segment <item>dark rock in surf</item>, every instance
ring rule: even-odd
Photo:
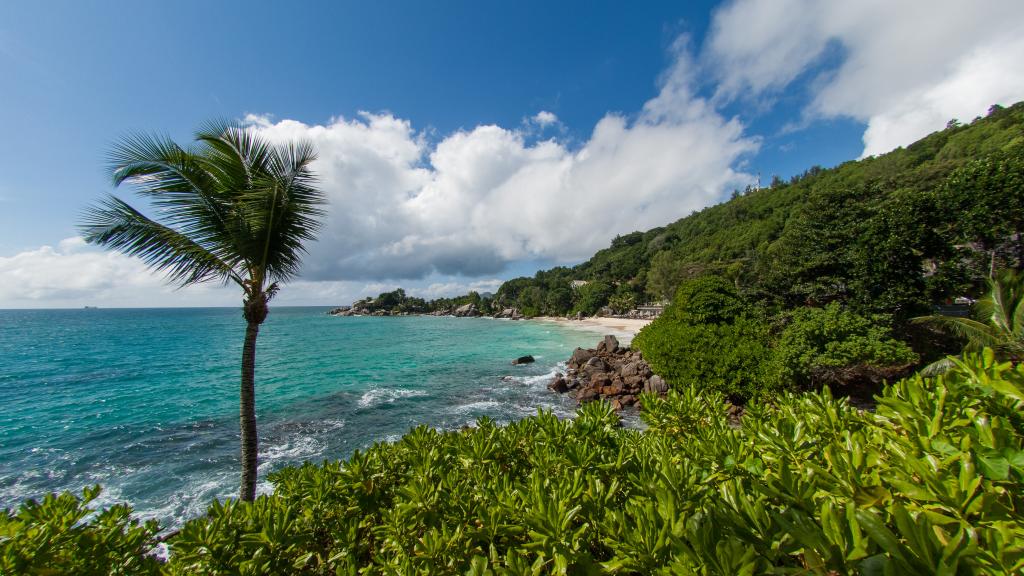
[[[512,361],[512,365],[520,365],[527,364],[535,362],[534,356],[530,355],[525,355],[527,356],[522,356]]]

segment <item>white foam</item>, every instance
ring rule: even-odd
[[[485,401],[479,401],[461,405],[451,407],[448,411],[455,413],[463,413],[481,411],[506,406],[508,403],[491,400],[487,400]]]
[[[401,389],[381,388],[376,388],[365,392],[356,404],[361,408],[367,408],[386,403],[392,403],[401,398],[416,397],[427,396],[426,391]]]
[[[270,446],[260,454],[259,474],[263,474],[280,461],[293,462],[299,462],[321,454],[326,447],[324,443],[311,436],[296,436],[281,444]]]
[[[324,426],[324,431],[330,431],[337,430],[342,428],[346,425],[346,421],[343,419],[338,420],[325,420],[320,423]]]
[[[542,384],[545,386],[550,383],[558,372],[558,370],[553,370],[549,372],[541,375],[522,377],[521,381],[525,384],[532,386],[536,386]]]

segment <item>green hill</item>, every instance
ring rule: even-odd
[[[1024,209],[1021,187],[1024,159],[1024,102],[1008,108],[993,105],[987,116],[962,125],[952,120],[947,128],[885,155],[847,162],[830,169],[814,167],[786,182],[776,179],[769,188],[735,192],[729,201],[705,209],[660,228],[620,236],[586,262],[571,268],[561,267],[506,282],[497,293],[498,305],[518,307],[528,314],[592,313],[610,303],[620,309],[633,303],[670,298],[682,281],[710,274],[721,275],[735,282],[741,291],[780,308],[839,301],[867,311],[890,313],[901,319],[927,310],[930,303],[980,291],[994,258],[997,266],[1020,267],[1020,216]],[[585,291],[571,291],[571,280],[590,281]]]

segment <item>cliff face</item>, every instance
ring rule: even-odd
[[[664,379],[654,373],[648,364],[643,360],[639,351],[634,351],[627,347],[622,347],[614,336],[608,335],[593,349],[576,348],[568,362],[566,374],[557,374],[548,387],[557,393],[572,393],[580,404],[604,398],[617,410],[635,404],[641,391],[662,394],[667,392],[668,386]]]

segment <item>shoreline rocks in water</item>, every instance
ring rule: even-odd
[[[525,318],[518,308],[507,308],[490,316],[484,313],[473,304],[469,303],[453,308],[442,309],[428,312],[424,311],[413,312],[384,309],[371,310],[365,301],[360,301],[351,306],[337,306],[326,313],[331,316],[343,317],[360,316],[380,316],[384,317],[397,316],[436,316],[473,317],[492,317],[498,319],[520,320]]]
[[[520,357],[516,359],[511,362],[512,365],[522,365],[536,362],[535,359],[532,355],[526,355]]]
[[[615,410],[636,404],[638,395],[642,392],[665,394],[668,390],[667,381],[655,374],[639,352],[620,346],[616,336],[608,335],[593,349],[577,348],[567,362],[567,374],[557,374],[548,387],[559,394],[572,393],[574,398],[580,403],[603,399],[609,401]]]

